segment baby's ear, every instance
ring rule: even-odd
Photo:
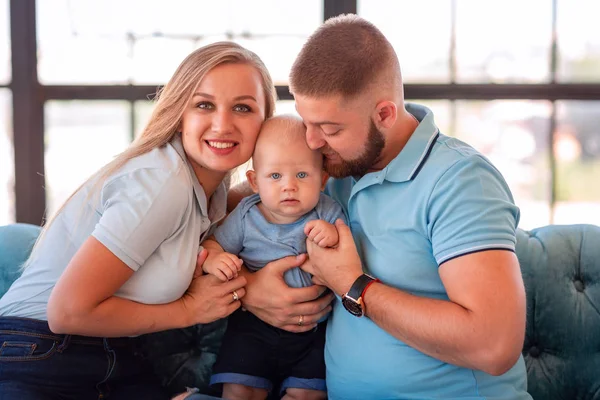
[[[246,173],[246,175],[248,182],[254,193],[258,193],[258,188],[256,176],[256,172],[253,170],[248,170]]]
[[[324,190],[326,185],[329,178],[329,174],[327,172],[323,171],[322,172],[322,184],[321,188],[322,192]]]

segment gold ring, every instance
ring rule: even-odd
[[[235,290],[232,292],[233,300],[234,301],[238,301],[239,299],[239,297],[236,291]]]
[[[300,314],[298,322],[298,326],[303,326],[304,324],[304,317],[305,316],[301,315]]]

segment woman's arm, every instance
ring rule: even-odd
[[[223,283],[211,275],[205,275],[194,278],[186,293],[179,299],[170,303],[158,305],[148,305],[117,297],[113,294],[131,277],[134,272],[95,238],[90,236],[77,252],[58,281],[50,296],[47,313],[50,327],[52,332],[107,337],[132,336],[164,330],[189,326],[199,323],[207,323],[229,315],[240,306],[240,302],[233,300],[232,293],[234,289],[240,298],[245,294],[246,278],[240,277]],[[205,250],[198,261],[200,267],[206,256]]]

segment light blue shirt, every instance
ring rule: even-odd
[[[30,264],[0,300],[0,315],[26,317],[47,321],[47,304],[51,291],[74,255],[88,237],[93,236],[135,272],[114,295],[145,304],[161,304],[171,302],[181,297],[190,284],[195,268],[199,243],[225,215],[226,189],[222,184],[216,191],[209,202],[184,152],[179,134],[170,143],[133,159],[103,182],[96,195],[88,196],[95,180],[88,183],[71,199],[46,232]]]
[[[226,219],[223,224],[216,229],[214,237],[226,252],[238,255],[252,272],[263,267],[270,262],[284,257],[306,253],[306,236],[303,229],[310,220],[321,219],[333,224],[337,218],[346,220],[340,205],[329,197],[321,193],[319,201],[315,208],[291,224],[274,224],[267,221],[257,205],[260,201],[259,195],[255,194],[244,198]],[[287,284],[292,287],[305,287],[312,286],[311,275],[298,268],[292,268],[284,273],[284,278]]]
[[[401,152],[383,170],[370,173],[357,180],[351,177],[329,180],[327,192],[344,207],[365,270],[386,284],[417,296],[449,300],[438,271],[439,265],[451,259],[475,252],[494,249],[514,251],[516,240],[515,233],[519,218],[519,211],[501,174],[487,159],[465,143],[439,133],[430,110],[419,105],[407,105],[407,110],[421,122]],[[348,313],[337,298],[328,325],[325,355],[326,359],[328,395],[331,400],[372,399],[529,399],[526,389],[526,371],[522,356],[507,374],[497,377],[478,371],[452,365],[426,355],[390,335],[367,318],[357,318]]]

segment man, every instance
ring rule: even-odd
[[[309,38],[292,67],[289,84],[306,127],[309,147],[323,151],[325,169],[332,177],[326,191],[343,205],[350,225],[337,224],[341,242],[336,249],[322,249],[307,242],[308,258],[283,259],[248,278],[247,294],[243,301],[245,307],[267,322],[294,331],[308,330],[327,310],[328,296],[313,301],[320,293],[319,287],[286,290],[287,295],[277,298],[272,294],[282,290],[280,276],[286,268],[300,265],[314,276],[314,282],[327,287],[337,296],[327,330],[326,355],[328,396],[332,399],[444,398],[449,399],[530,399],[526,391],[526,372],[521,353],[525,330],[525,294],[518,262],[514,252],[519,211],[501,174],[485,158],[468,145],[439,133],[430,110],[421,106],[404,103],[401,73],[397,57],[390,43],[376,27],[353,14],[330,19]]]

